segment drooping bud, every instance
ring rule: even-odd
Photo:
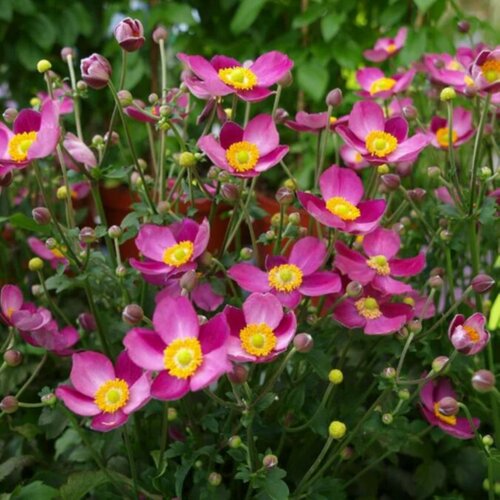
[[[143,25],[138,19],[132,19],[128,17],[117,24],[114,30],[114,34],[115,38],[122,49],[128,52],[133,52],[141,48],[145,41]]]
[[[442,415],[447,416],[453,416],[457,415],[459,411],[459,407],[458,403],[455,398],[448,396],[441,399],[438,403],[438,410]]]
[[[126,323],[132,325],[136,325],[140,323],[144,318],[144,314],[143,310],[141,306],[137,304],[128,304],[124,309],[122,313],[122,320]]]
[[[269,454],[264,456],[262,463],[264,468],[268,469],[272,469],[278,465],[278,459],[277,455]]]
[[[73,58],[75,54],[74,53],[74,49],[70,47],[63,47],[61,50],[60,54],[63,61],[66,62],[67,62],[68,57],[70,57],[71,56]]]
[[[484,274],[477,274],[472,280],[471,285],[475,293],[481,294],[485,293],[492,289],[495,285],[495,280],[488,275]]]
[[[22,353],[17,350],[13,349],[9,349],[4,353],[3,357],[4,361],[7,365],[11,367],[15,367],[21,364],[23,360],[23,356]]]
[[[390,191],[394,191],[398,189],[401,183],[400,177],[396,174],[385,174],[381,176],[381,181],[384,186]]]
[[[1,400],[0,405],[0,410],[1,410],[6,413],[9,414],[16,412],[19,406],[17,398],[15,398],[15,396],[8,395],[10,396],[6,396]]]
[[[15,108],[9,107],[8,109],[7,107],[3,113],[3,118],[5,122],[10,124],[14,122],[18,114],[18,112]]]
[[[92,332],[96,330],[97,328],[96,322],[94,317],[91,313],[87,312],[83,312],[85,313],[81,313],[78,317],[78,322],[84,331],[88,332]]]
[[[164,26],[163,25],[159,25],[159,26],[155,28],[152,34],[152,38],[154,42],[158,44],[162,40],[166,40],[168,37],[168,32]]]
[[[40,225],[44,225],[49,224],[51,220],[51,216],[49,211],[47,208],[43,207],[37,207],[32,210],[32,216],[35,222]]]
[[[496,378],[494,374],[488,370],[482,369],[475,372],[472,377],[471,380],[472,385],[475,390],[481,393],[489,392],[495,388],[496,382]]]
[[[327,106],[336,107],[340,106],[343,100],[343,96],[342,92],[339,88],[335,88],[328,93],[325,100]]]
[[[416,188],[414,189],[408,190],[407,192],[409,196],[413,201],[418,202],[422,201],[426,194],[426,190],[425,190],[421,188]]]
[[[314,340],[312,336],[306,333],[300,333],[295,336],[293,340],[293,344],[297,352],[302,353],[306,353],[312,350],[314,346]]]
[[[233,367],[232,371],[227,373],[227,376],[231,383],[236,384],[242,384],[246,382],[248,378],[248,370],[242,365],[233,365]]]
[[[81,60],[81,72],[83,81],[89,86],[94,89],[102,89],[107,85],[111,77],[112,71],[112,67],[107,59],[99,54],[95,53],[90,56]]]
[[[360,282],[354,281],[350,281],[346,287],[346,295],[352,298],[356,298],[360,296],[363,291],[363,287]]]
[[[433,361],[431,366],[434,373],[440,373],[448,366],[449,362],[449,358],[446,356],[437,356]]]

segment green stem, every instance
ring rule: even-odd
[[[28,379],[19,390],[16,395],[16,399],[20,399],[20,398],[25,391],[37,377],[48,358],[48,354],[46,353],[45,353],[41,360],[34,370],[31,375]]]
[[[367,472],[384,460],[390,455],[395,452],[393,450],[389,450],[373,461],[364,468],[357,474],[345,483],[346,488],[352,484],[365,474]]]
[[[133,487],[135,496],[138,497],[138,480],[137,469],[130,441],[128,430],[126,426],[124,426],[123,431],[123,436],[127,453],[129,464],[131,474],[133,483]]]
[[[327,403],[330,396],[335,386],[333,384],[329,384],[318,407],[312,416],[303,424],[299,426],[295,427],[286,428],[286,432],[290,432],[292,433],[299,432],[306,429],[313,422],[323,409]]]
[[[71,86],[73,93],[73,107],[78,138],[83,142],[83,136],[81,123],[80,108],[80,99],[78,93],[76,85],[76,78],[73,63],[73,58],[71,54],[66,59],[70,76]]]
[[[55,313],[69,326],[71,326],[71,323],[67,317],[51,297],[46,287],[45,281],[41,271],[38,271],[37,274],[45,296],[48,302]]]
[[[282,86],[278,84],[273,105],[272,112],[272,116],[273,120],[275,119],[276,111],[278,107],[281,95],[282,90]]]
[[[108,227],[107,219],[105,210],[103,204],[102,199],[97,181],[93,180],[90,183],[91,191],[95,206],[101,222],[105,227]],[[116,267],[115,255],[113,251],[113,246],[110,238],[107,232],[104,237],[107,250],[114,267]]]
[[[405,344],[400,358],[398,364],[396,372],[396,382],[398,382],[405,359],[406,356],[412,342],[415,336],[414,332],[411,332],[408,337]]]
[[[111,352],[104,330],[98,309],[97,309],[92,292],[88,279],[87,277],[83,283],[84,288],[86,293],[89,305],[91,312],[94,317],[96,321],[97,331],[101,345],[104,351],[108,358],[112,359]]]

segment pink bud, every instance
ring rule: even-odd
[[[66,62],[69,56],[74,57],[74,52],[73,48],[69,47],[63,47],[63,48],[60,53],[62,60]]]
[[[314,346],[314,341],[311,335],[304,333],[300,333],[295,336],[293,340],[293,344],[297,352],[302,353],[306,353],[310,351]]]
[[[161,40],[166,40],[168,36],[168,32],[164,26],[160,25],[153,30],[152,37],[153,41],[158,44]]]
[[[193,290],[197,286],[198,282],[198,279],[196,271],[192,270],[185,272],[184,274],[180,279],[179,283],[182,289],[183,289],[189,292]]]
[[[442,415],[447,416],[453,416],[457,415],[459,411],[459,407],[458,403],[454,398],[450,397],[443,397],[438,403],[438,410]]]
[[[341,102],[342,104],[343,96],[342,92],[339,88],[335,88],[328,93],[325,100],[327,106],[336,107],[340,106]]]
[[[51,222],[51,217],[50,213],[48,209],[44,207],[37,207],[32,210],[32,216],[36,223],[40,225],[45,225]]]
[[[394,191],[398,189],[400,185],[401,181],[399,176],[395,174],[385,174],[381,176],[381,181],[384,186],[390,191]]]
[[[139,20],[127,17],[117,24],[114,30],[114,35],[117,41],[124,51],[133,52],[141,48],[145,41],[143,25]]]
[[[122,313],[122,318],[125,323],[132,325],[136,325],[140,323],[144,317],[144,313],[142,307],[137,304],[128,304],[124,309]]]
[[[471,380],[472,385],[475,390],[482,393],[490,391],[495,388],[496,382],[496,378],[494,374],[489,370],[481,369],[474,373]]]
[[[5,174],[0,176],[0,187],[7,187],[11,184],[13,180],[13,176],[12,172],[8,172]]]
[[[242,384],[246,382],[248,378],[248,372],[246,368],[242,365],[233,365],[233,369],[232,371],[227,373],[227,376],[230,381],[234,384]]]
[[[92,332],[96,330],[97,326],[94,317],[91,313],[87,312],[83,312],[85,313],[81,313],[78,317],[78,322],[84,330],[88,332]]]
[[[8,414],[13,413],[18,410],[18,400],[13,396],[8,395],[10,396],[6,396],[1,400],[0,405],[0,410],[1,410]]]
[[[277,466],[278,464],[278,457],[275,455],[269,454],[265,456],[264,457],[262,463],[265,468],[267,469],[271,469]]]
[[[111,65],[107,59],[99,54],[95,53],[90,56],[81,60],[81,70],[82,78],[87,85],[95,89],[102,89],[107,85],[111,77],[112,71]]]
[[[486,293],[494,287],[495,283],[494,279],[488,275],[484,274],[477,274],[472,280],[471,285],[474,291],[479,294]]]
[[[294,199],[294,192],[289,189],[285,187],[280,187],[276,193],[276,199],[280,205],[288,205],[292,203]]]
[[[281,124],[285,122],[288,118],[289,116],[288,112],[284,109],[282,108],[278,108],[275,113],[274,118],[276,123]]]
[[[457,23],[457,27],[458,31],[465,34],[469,32],[470,28],[470,24],[469,22],[465,20],[462,20]]]
[[[3,358],[6,364],[11,367],[15,367],[21,364],[23,359],[23,357],[22,353],[18,351],[13,349],[10,349],[4,352]]]

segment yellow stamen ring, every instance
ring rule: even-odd
[[[14,135],[10,140],[8,146],[8,153],[11,158],[16,161],[23,161],[27,158],[28,152],[33,143],[37,137],[37,132],[31,131],[33,132],[25,132]]]
[[[232,168],[238,172],[243,172],[253,170],[259,159],[260,155],[258,147],[254,144],[246,141],[241,141],[232,144],[226,151],[226,157],[227,161]]]
[[[373,95],[380,92],[385,91],[391,90],[395,85],[397,83],[395,79],[383,77],[376,80],[371,83],[369,91],[370,95]]]
[[[456,416],[447,416],[442,414],[439,410],[439,402],[435,402],[437,403],[434,403],[434,415],[440,420],[450,425],[455,426],[457,422],[457,420]]]
[[[463,326],[463,328],[466,332],[469,339],[472,343],[477,343],[480,339],[480,335],[478,331],[472,327],[470,326]]]
[[[390,267],[386,257],[382,255],[378,255],[370,258],[366,261],[368,266],[376,271],[378,275],[385,276],[390,275]]]
[[[359,314],[363,317],[367,319],[375,319],[379,318],[382,314],[379,308],[378,302],[374,298],[370,297],[366,297],[360,299],[355,302],[355,306]]]
[[[250,354],[259,357],[268,355],[275,347],[277,343],[276,337],[270,326],[264,323],[258,324],[249,324],[240,331],[240,339],[244,350]]]
[[[449,128],[447,127],[441,127],[443,128],[439,128],[436,132],[436,139],[438,143],[441,147],[448,148],[449,146]],[[453,130],[452,131],[452,142],[453,144],[457,141],[458,137],[457,131]]]
[[[169,344],[164,351],[164,365],[169,374],[180,379],[185,379],[193,375],[201,365],[203,361],[203,356],[200,343],[198,339],[190,337],[191,338],[182,338],[176,339]]]
[[[116,378],[117,379],[107,381],[100,386],[96,392],[94,398],[94,402],[102,412],[109,413],[114,413],[126,405],[129,399],[129,387],[126,381],[122,379]]]
[[[270,286],[275,289],[282,292],[290,292],[298,288],[302,284],[303,278],[302,270],[298,266],[291,264],[283,264],[273,267],[268,274],[268,281]]]
[[[490,84],[500,79],[500,60],[488,60],[481,66],[481,70],[484,77]]]
[[[365,145],[368,151],[373,155],[379,157],[384,157],[390,154],[396,149],[398,145],[398,141],[395,136],[389,133],[381,131],[376,130],[369,133],[366,138]]]
[[[326,206],[327,210],[341,219],[349,221],[355,220],[360,217],[360,210],[354,205],[342,197],[337,197],[330,198],[326,202]]]
[[[193,254],[194,250],[194,246],[192,242],[188,240],[173,245],[165,250],[163,256],[163,262],[168,265],[175,267],[179,267],[189,262]]]
[[[218,74],[219,78],[227,85],[239,90],[250,90],[254,88],[257,84],[257,77],[255,73],[249,69],[239,66],[234,67],[219,69]]]

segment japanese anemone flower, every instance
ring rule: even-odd
[[[276,165],[287,154],[289,147],[279,144],[279,135],[271,115],[261,114],[251,119],[244,129],[234,122],[226,122],[221,129],[218,142],[213,135],[206,135],[201,137],[198,142],[198,146],[210,159],[215,165],[239,177],[254,177]]]
[[[470,68],[471,74],[475,87],[481,91],[492,93],[500,92],[500,46],[498,46],[493,50],[483,50],[477,57]]]
[[[485,330],[486,317],[480,313],[475,313],[466,319],[463,315],[459,314],[454,317],[450,324],[448,332],[448,337],[456,350],[466,355],[474,355],[483,350],[490,340],[490,336],[489,332]]]
[[[417,71],[414,69],[388,77],[378,68],[364,68],[357,71],[356,78],[362,89],[359,93],[360,96],[367,98],[375,98],[386,99],[403,92],[409,87]]]
[[[395,55],[401,50],[405,43],[407,36],[408,29],[405,27],[401,27],[394,38],[384,37],[377,40],[373,49],[370,49],[363,52],[364,57],[368,60],[374,62],[382,62]]]
[[[347,144],[355,148],[368,162],[377,164],[405,162],[414,161],[422,150],[429,144],[430,140],[424,133],[418,133],[408,139],[408,122],[400,116],[385,119],[383,109],[373,101],[363,101],[355,104],[350,114],[348,126],[342,125],[337,126],[337,131]]]
[[[50,100],[44,103],[40,112],[29,109],[24,109],[20,111],[13,124],[12,132],[5,124],[0,122],[0,175],[4,175],[12,170],[25,168],[31,161],[49,156],[55,149],[60,136],[58,104]]]
[[[454,148],[463,144],[471,138],[474,134],[475,130],[472,124],[472,113],[461,107],[457,107],[453,109],[452,124],[452,143]],[[431,140],[431,143],[434,147],[442,149],[448,149],[449,145],[449,136],[448,119],[438,116],[434,116],[431,121],[430,130],[426,133]]]

